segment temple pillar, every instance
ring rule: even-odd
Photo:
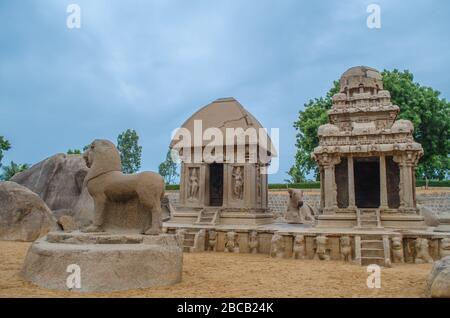
[[[326,154],[321,158],[323,169],[323,175],[324,177],[321,183],[323,188],[324,198],[324,213],[327,214],[336,212],[337,208],[337,188],[335,180],[335,165],[340,162],[340,158],[337,156],[330,156]]]
[[[354,157],[350,156],[347,158],[348,166],[348,191],[349,201],[348,208],[352,209],[356,209],[355,198],[354,176],[354,163],[353,158]]]
[[[381,155],[379,159],[380,179],[380,210],[384,210],[388,208],[387,191],[387,187],[386,166],[386,160],[384,155]]]

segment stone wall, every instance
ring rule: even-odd
[[[440,217],[447,216],[447,218],[450,214],[450,191],[445,191],[440,192],[435,191],[429,192],[425,192],[417,194],[417,203],[430,208],[434,212]]]

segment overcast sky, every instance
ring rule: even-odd
[[[13,161],[33,164],[58,152],[65,152],[70,148],[81,148],[96,138],[105,138],[116,142],[117,135],[128,128],[136,129],[143,149],[142,170],[155,170],[164,159],[170,140],[170,133],[199,108],[218,98],[233,96],[261,122],[264,127],[280,129],[280,172],[270,177],[269,182],[281,182],[287,177],[285,173],[293,163],[295,151],[295,131],[292,126],[305,102],[312,98],[322,96],[348,67],[364,64],[379,69],[410,69],[419,83],[438,89],[446,99],[450,98],[450,40],[450,1],[386,1],[214,0],[147,1],[117,0],[26,1],[0,0],[0,133],[12,143],[12,149],[6,153],[3,164]],[[67,7],[72,2],[81,6],[81,29],[70,29],[66,27]],[[368,29],[366,6],[375,2],[381,6],[381,29]]]

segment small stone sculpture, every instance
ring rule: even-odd
[[[327,246],[328,239],[326,236],[320,235],[322,236],[317,236],[315,239],[316,250],[315,254],[314,259],[323,260],[330,260],[330,257],[326,246]]]
[[[400,237],[393,237],[392,240],[392,244],[391,244],[393,260],[394,263],[404,263],[404,255],[402,238]]]
[[[142,172],[138,174],[123,174],[121,171],[121,161],[119,153],[117,149],[113,143],[107,140],[94,140],[83,155],[87,165],[90,169],[85,179],[88,191],[94,201],[94,217],[93,224],[83,230],[86,232],[102,232],[108,205],[113,205],[119,202],[124,202],[137,197],[140,206],[145,209],[150,222],[143,222],[142,229],[143,234],[157,235],[161,233],[161,201],[164,197],[164,191],[165,187],[164,180],[159,174],[152,172]],[[123,211],[124,218],[128,215],[127,211]],[[149,227],[144,223],[151,223]],[[122,223],[126,226],[126,220]]]
[[[429,246],[428,239],[422,238],[417,238],[415,241],[415,252],[416,250],[415,262],[416,264],[427,263],[433,263],[433,260],[429,253]]]
[[[237,241],[237,234],[234,232],[231,231],[226,233],[226,239],[225,248],[224,252],[230,252],[239,253],[239,245]]]
[[[352,260],[352,255],[351,238],[348,236],[342,236],[340,239],[341,255],[344,262],[351,262]]]
[[[258,235],[256,231],[251,231],[249,235],[249,244],[248,242],[250,253],[255,254],[258,252],[258,245],[259,247],[258,239]]]
[[[449,256],[450,256],[450,238],[445,238],[441,240],[440,245],[440,249],[439,254],[440,252],[440,257],[443,258]]]
[[[287,210],[285,218],[288,223],[314,223],[314,217],[309,206],[305,205],[303,201],[303,191],[295,189],[288,189],[289,197],[288,210]]]
[[[277,233],[274,233],[271,240],[271,245],[270,256],[273,257],[280,258],[284,258],[285,254],[285,249],[283,236]]]
[[[195,200],[198,198],[198,194],[199,184],[197,173],[197,168],[192,168],[191,174],[189,178],[189,200]]]
[[[239,166],[235,168],[235,172],[233,174],[233,195],[235,199],[237,199],[241,200],[243,197],[243,187],[244,183],[241,167]]]
[[[216,251],[217,236],[217,232],[214,230],[209,230],[208,233],[208,243],[207,250],[210,251]]]
[[[299,234],[300,235],[296,235],[294,239],[293,252],[293,258],[296,259],[305,259],[305,240],[304,236]]]

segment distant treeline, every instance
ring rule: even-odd
[[[291,184],[279,183],[269,184],[269,189],[284,189],[288,188],[303,189],[320,189],[320,182],[305,182],[303,183],[295,183]],[[450,187],[450,180],[428,180],[428,187]],[[166,190],[179,190],[179,184],[173,184],[171,185],[166,185]],[[425,187],[426,181],[424,180],[416,180],[416,187]]]

